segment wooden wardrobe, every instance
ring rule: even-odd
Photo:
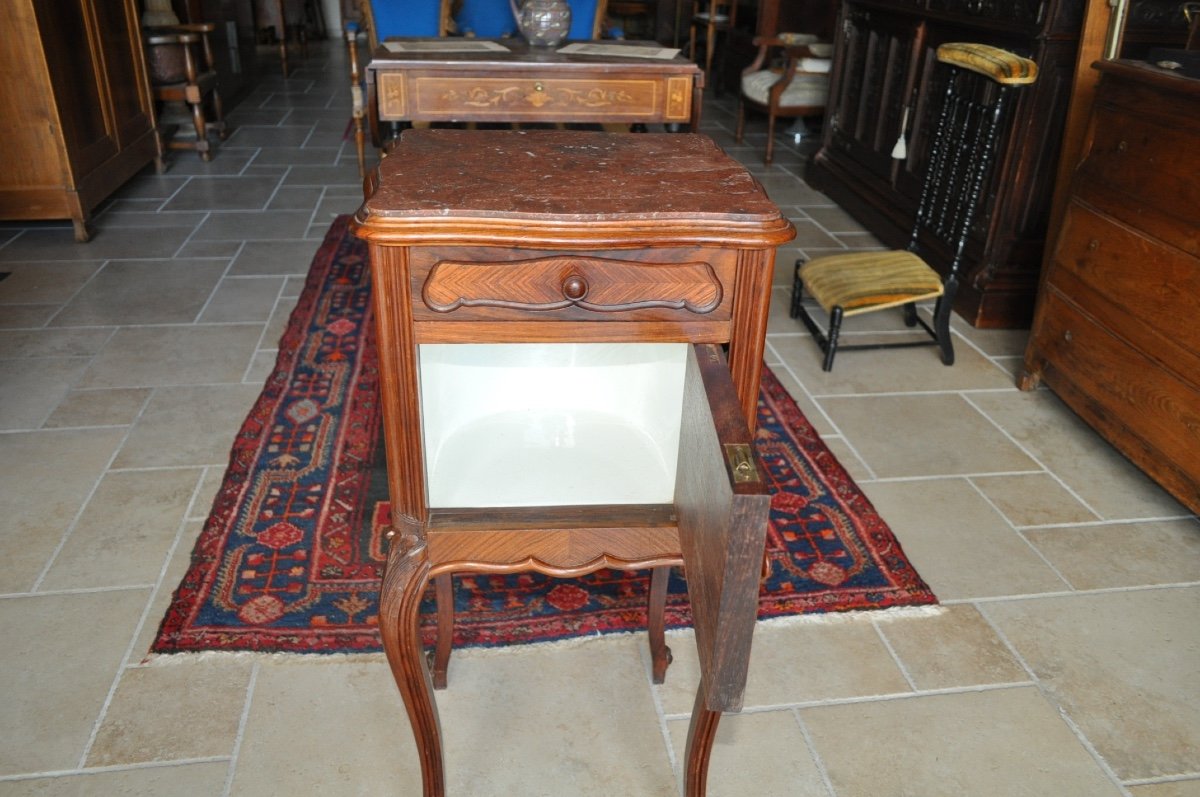
[[[0,96],[0,117],[9,120],[0,147],[4,167],[0,168],[0,218],[13,220],[72,219],[76,241],[86,241],[90,236],[88,225],[93,209],[156,157],[154,113],[142,47],[137,0],[6,0],[0,6],[0,70],[4,83]]]

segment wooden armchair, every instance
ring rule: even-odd
[[[151,80],[153,96],[157,103],[180,102],[186,104],[190,110],[196,134],[195,140],[174,137],[175,127],[158,124],[156,128],[158,151],[156,166],[160,174],[165,168],[164,158],[166,149],[195,149],[205,162],[212,159],[212,147],[208,135],[213,131],[223,141],[227,136],[212,49],[208,37],[215,29],[215,24],[201,23],[145,28],[145,38],[148,68]]]
[[[824,112],[829,91],[832,45],[820,42],[811,34],[782,33],[775,37],[755,37],[754,42],[758,47],[757,58],[743,71],[735,137],[739,144],[743,139],[747,105],[767,114],[768,122],[765,162],[770,165],[773,155],[775,121],[779,117],[793,118],[819,115]]]

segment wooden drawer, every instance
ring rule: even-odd
[[[1075,199],[1068,208],[1049,278],[1050,283],[1097,315],[1104,325],[1145,351],[1158,351],[1165,346],[1177,351],[1163,359],[1177,363],[1180,357],[1195,359],[1200,345],[1200,260],[1093,210]],[[1082,296],[1081,289],[1098,295],[1107,303],[1102,305]]]
[[[732,252],[700,249],[660,250],[639,253],[619,252],[588,253],[510,252],[500,257],[496,251],[461,248],[418,251],[413,253],[412,282],[413,319],[419,321],[527,320],[533,317],[543,320],[728,322],[731,317],[731,290],[735,258]]]
[[[1163,120],[1116,105],[1101,103],[1097,107],[1092,127],[1093,140],[1087,157],[1080,167],[1080,175],[1086,185],[1080,193],[1104,199],[1118,209],[1115,214],[1139,224],[1146,207],[1173,218],[1194,222],[1195,209],[1200,206],[1200,185],[1197,150],[1200,140],[1197,129],[1178,124],[1164,124]],[[1174,236],[1155,232],[1169,241]]]
[[[548,119],[571,121],[685,122],[691,119],[691,78],[687,76],[555,77],[540,77],[525,70],[506,73],[502,70],[490,70],[487,76],[464,75],[433,71],[409,70],[404,73],[381,72],[379,76],[380,118],[384,120],[494,120],[500,117],[513,121],[544,121]]]
[[[1200,504],[1200,386],[1158,366],[1153,360],[1100,327],[1054,287],[1048,286],[1043,295],[1044,308],[1035,338],[1040,368],[1047,383],[1087,421],[1142,468],[1148,470],[1190,507]]]

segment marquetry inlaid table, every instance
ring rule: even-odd
[[[721,712],[741,709],[756,609],[770,496],[753,456],[752,436],[776,246],[793,238],[795,230],[750,174],[702,135],[556,131],[408,130],[368,181],[368,198],[356,216],[356,233],[368,241],[377,327],[393,530],[380,599],[384,646],[418,741],[425,797],[444,795],[442,749],[431,672],[417,628],[420,598],[431,579],[439,586],[439,651],[453,621],[449,575],[457,571],[500,573],[531,571],[567,578],[605,568],[652,569],[650,623],[660,625],[667,565],[684,565],[701,668],[685,766],[688,795],[703,795],[710,750]],[[656,675],[667,663],[657,650]]]
[[[569,42],[557,48],[532,47],[520,39],[441,38],[388,40],[375,50],[366,68],[367,110],[373,140],[379,145],[379,122],[521,122],[691,124],[693,131],[699,119],[703,74],[695,63],[654,42],[623,41]]]

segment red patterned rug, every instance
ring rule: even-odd
[[[161,624],[152,652],[247,650],[273,652],[362,652],[382,649],[376,627],[376,595],[383,562],[381,532],[387,523],[375,346],[365,246],[348,232],[347,217],[338,217],[315,257],[305,288],[281,340],[275,369],[236,439],[225,478],[192,555],[192,562]],[[759,618],[937,603],[910,563],[889,529],[768,369],[761,384],[757,448],[774,492],[768,538],[770,573],[762,588]],[[509,645],[644,628],[648,573],[602,571],[576,580],[554,580],[534,574],[455,576],[455,646]],[[667,620],[675,628],[689,623],[685,581],[677,574],[671,581]],[[432,597],[426,603],[426,632],[433,631]]]

